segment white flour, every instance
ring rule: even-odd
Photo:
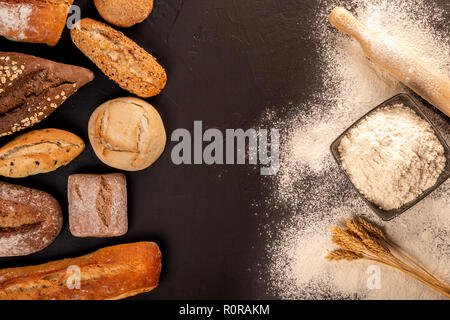
[[[313,18],[311,29],[316,31],[311,39],[317,44],[320,57],[315,76],[322,82],[323,91],[309,98],[309,103],[289,108],[287,117],[277,120],[281,116],[270,113],[261,121],[282,129],[281,168],[275,180],[267,183],[267,191],[270,195],[265,202],[262,210],[281,213],[270,217],[274,221],[262,227],[267,239],[267,255],[270,262],[263,274],[268,284],[269,293],[286,299],[337,298],[381,299],[431,299],[444,297],[414,280],[398,272],[382,267],[382,290],[368,290],[366,286],[367,276],[366,271],[367,263],[362,261],[330,263],[323,258],[332,247],[329,229],[329,225],[357,215],[363,215],[377,224],[384,225],[389,236],[443,280],[450,283],[450,214],[450,180],[445,183],[428,197],[393,221],[382,223],[352,188],[332,157],[328,147],[351,124],[374,107],[395,94],[405,90],[399,83],[366,59],[358,43],[331,27],[327,20],[327,16],[335,6],[343,6],[355,13],[356,17],[369,27],[382,30],[413,51],[444,74],[450,75],[450,41],[447,28],[441,26],[448,24],[443,10],[427,0],[375,0],[335,1],[327,0],[323,6],[317,8],[318,16]],[[450,142],[450,127],[448,119],[428,108],[422,109],[431,119],[446,140]]]
[[[446,164],[444,149],[430,125],[413,111],[407,107],[399,104],[377,110],[364,119],[347,133],[340,143],[339,152],[343,167],[353,183],[366,198],[384,210],[396,209],[415,199],[427,189],[435,185]]]

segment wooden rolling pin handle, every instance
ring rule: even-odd
[[[345,9],[341,7],[337,7],[333,9],[328,18],[332,25],[341,31],[357,39],[358,40],[362,40],[367,31],[366,27],[359,22],[350,12]]]

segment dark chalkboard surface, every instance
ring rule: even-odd
[[[265,240],[259,234],[264,218],[252,204],[264,197],[260,183],[271,177],[260,177],[259,170],[249,165],[233,166],[173,165],[170,154],[174,143],[169,141],[163,156],[148,169],[138,172],[127,172],[130,228],[126,235],[118,238],[92,239],[74,238],[69,231],[67,212],[67,176],[73,173],[95,173],[118,172],[99,162],[89,145],[83,154],[69,165],[52,173],[20,179],[1,179],[6,181],[47,191],[57,198],[63,208],[65,220],[62,233],[53,244],[41,252],[25,257],[0,259],[1,268],[38,264],[57,259],[81,255],[109,245],[146,240],[156,241],[160,246],[163,254],[163,270],[159,287],[155,291],[137,296],[129,299],[238,299],[273,298],[267,291],[264,279],[260,277],[260,270],[267,263],[264,250]],[[310,21],[317,7],[318,0],[240,0],[156,0],[153,12],[147,20],[128,29],[119,29],[157,58],[167,71],[169,83],[160,95],[146,100],[158,109],[164,121],[168,136],[177,128],[192,130],[194,120],[202,120],[204,128],[253,128],[256,120],[269,106],[276,109],[290,103],[299,104],[318,88],[313,78],[317,57],[315,44],[308,36]],[[109,99],[131,95],[104,76],[73,44],[66,28],[60,42],[53,48],[44,45],[16,43],[0,39],[1,51],[15,51],[35,55],[56,61],[88,67],[95,72],[95,80],[83,88],[47,119],[30,130],[51,127],[65,129],[78,135],[88,142],[87,127],[90,115],[97,106]],[[84,16],[102,21],[91,0],[77,0]],[[13,137],[5,137],[0,140],[2,145]]]

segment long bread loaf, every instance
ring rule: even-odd
[[[122,33],[105,24],[89,18],[86,18],[79,21],[71,31],[71,37],[76,46],[90,59],[111,79],[117,83],[124,89],[141,97],[149,97],[159,94],[165,86],[167,79],[165,71],[155,58],[134,42]]]
[[[158,246],[152,242],[139,242],[104,248],[84,256],[56,261],[40,265],[17,268],[12,268],[0,270],[0,300],[94,300],[121,299],[152,290],[158,286],[161,267],[161,253]]]
[[[15,178],[20,178],[53,171],[61,166],[66,165],[78,156],[84,150],[85,146],[84,142],[77,136],[67,131],[56,129],[43,129],[28,132],[19,136],[7,144],[0,148],[0,175]]]

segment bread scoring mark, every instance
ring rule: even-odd
[[[51,100],[49,96],[51,91],[58,91],[55,97],[61,97],[63,90],[66,86],[70,86],[74,83],[58,78],[52,78],[47,69],[41,68],[37,68],[30,72],[21,75],[25,69],[25,65],[18,66],[17,62],[13,61],[8,65],[5,64],[6,59],[0,61],[0,118],[2,118],[0,129],[0,136],[8,135],[27,128],[39,122],[47,117],[52,111],[42,112],[48,109],[43,102]],[[54,103],[49,105],[55,110],[66,98],[58,98],[58,104]],[[18,83],[13,87],[11,86],[14,81]],[[25,118],[20,119],[21,115]]]
[[[82,147],[82,145],[60,140],[56,140],[54,141],[44,141],[19,145],[3,153],[0,150],[0,160],[5,160],[10,159],[14,157],[27,155],[28,156],[43,154],[50,156],[56,151],[61,151],[67,148],[77,148],[77,149]],[[38,147],[37,146],[41,147],[39,152],[34,151],[29,149]]]
[[[25,233],[34,230],[39,227],[44,222],[39,215],[37,215],[32,211],[31,207],[22,204],[15,201],[6,200],[2,199],[0,202],[0,237],[10,234],[18,232]]]
[[[96,212],[105,227],[109,228],[111,218],[112,200],[113,199],[112,190],[111,186],[105,177],[101,176],[100,179],[101,179],[100,183],[99,190],[96,197]]]

